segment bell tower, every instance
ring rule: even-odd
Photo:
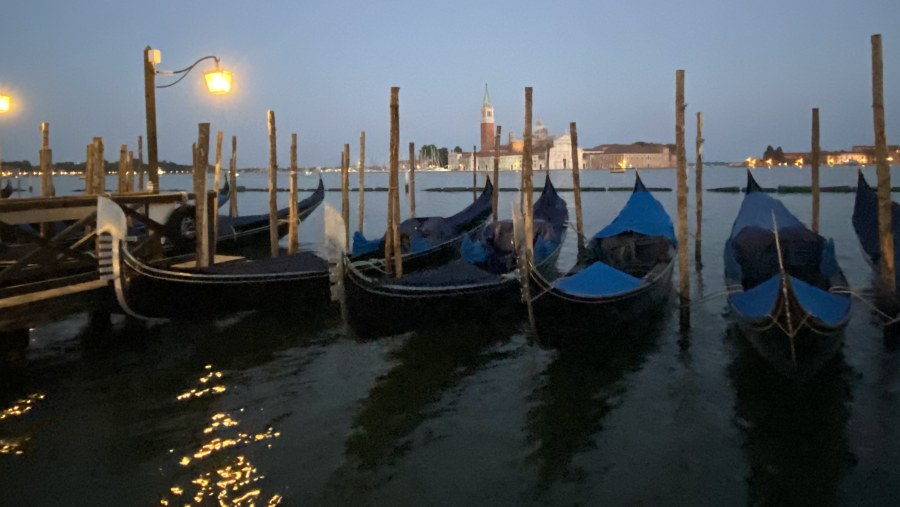
[[[481,108],[481,152],[494,150],[494,142],[495,138],[494,127],[494,111],[490,101],[487,84],[485,84],[485,88],[482,107]]]

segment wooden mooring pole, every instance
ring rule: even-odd
[[[84,191],[85,195],[94,195],[93,180],[93,149],[94,147],[92,143],[86,145],[85,171],[84,176],[84,182],[85,186]]]
[[[133,151],[129,150],[127,153],[127,158],[126,165],[127,169],[126,190],[129,193],[134,192],[135,188],[135,184],[134,180],[135,176],[135,161]]]
[[[472,182],[473,202],[477,201],[477,157],[476,153],[477,147],[473,145],[473,155],[472,178]]]
[[[811,170],[812,213],[811,228],[814,233],[819,233],[820,197],[820,175],[819,171],[820,159],[820,150],[819,109],[813,107],[812,112],[811,158],[810,160]]]
[[[533,141],[532,126],[532,101],[533,91],[532,87],[525,87],[525,112],[523,142],[522,199],[522,208],[524,219],[524,245],[520,246],[523,250],[523,261],[520,267],[523,273],[523,280],[522,284],[523,294],[526,303],[529,323],[532,330],[536,330],[536,325],[530,291],[530,273],[533,254],[533,243],[534,239],[533,224],[533,183],[532,178],[533,168],[532,145]]]
[[[104,142],[102,137],[93,137],[93,164],[92,175],[93,179],[91,183],[93,189],[93,193],[97,195],[105,193],[105,178],[106,174],[104,150]]]
[[[365,184],[364,180],[365,174],[365,131],[360,132],[360,154],[358,170],[358,219],[357,230],[361,233],[363,232],[364,224],[364,204]]]
[[[41,193],[42,197],[51,197],[55,196],[55,190],[52,178],[52,151],[49,145],[49,123],[43,121],[40,125],[42,137],[42,147],[40,151],[39,156],[41,171]]]
[[[679,275],[680,319],[681,330],[690,329],[690,289],[688,253],[687,206],[687,171],[685,147],[685,119],[684,70],[678,69],[676,73],[676,126],[677,178],[677,228]]]
[[[345,242],[346,246],[350,244],[350,227],[349,220],[350,214],[349,191],[349,171],[350,159],[349,144],[344,144],[342,155],[341,181],[342,203],[342,217],[344,224]]]
[[[117,176],[117,193],[123,193],[127,191],[127,145],[123,144],[120,147],[120,153]]]
[[[49,123],[41,122],[42,146],[40,153],[41,177],[41,193],[43,197],[51,197],[55,196],[55,190],[52,178],[52,151],[49,144]]]
[[[230,193],[229,204],[230,202],[229,211],[230,217],[234,218],[238,216],[236,169],[237,162],[236,161],[236,154],[237,140],[236,136],[232,136],[231,142],[232,148],[229,171],[229,181]]]
[[[138,149],[137,168],[136,168],[138,175],[138,190],[143,191],[145,188],[144,172],[143,157],[143,137],[138,135],[138,141],[137,143]]]
[[[415,142],[409,142],[409,193],[410,217],[414,218],[416,215],[415,188],[415,170],[416,166],[415,153]]]
[[[884,288],[888,294],[894,294],[896,289],[895,282],[894,248],[891,218],[892,205],[890,196],[891,188],[890,168],[887,157],[884,105],[883,74],[882,43],[880,34],[871,35],[873,115],[877,178],[878,220],[881,256],[880,268],[881,280]]]
[[[578,149],[577,130],[576,122],[570,122],[572,168],[573,188],[575,205],[576,221],[577,249],[580,255],[584,249],[584,233],[582,215],[582,206],[580,182]]]
[[[275,113],[268,109],[267,116],[269,143],[268,187],[269,197],[269,222],[270,254],[272,258],[277,258],[279,254],[278,235],[277,198],[277,153]]]
[[[498,223],[499,213],[499,193],[500,189],[499,178],[499,151],[501,131],[501,126],[497,124],[496,128],[494,150],[493,177],[493,182],[494,190],[492,196],[492,219],[494,224]]]
[[[213,191],[216,197],[216,208],[213,214],[213,231],[214,237],[218,237],[218,197],[221,181],[222,146],[223,142],[223,132],[218,129],[216,136],[216,147],[214,173],[214,178]]]
[[[195,227],[197,267],[205,267],[210,265],[211,252],[209,242],[210,237],[209,232],[211,224],[209,223],[207,209],[208,201],[206,197],[206,180],[209,157],[209,143],[210,123],[200,123],[198,129],[198,140],[195,146],[194,153],[193,180],[195,208]]]
[[[298,169],[297,146],[297,133],[291,133],[290,158],[289,218],[288,239],[288,254],[292,255],[297,253],[299,249],[299,226],[298,203]]]
[[[695,259],[695,268],[698,272],[702,270],[702,211],[703,203],[702,199],[703,191],[702,181],[703,165],[703,147],[704,141],[702,132],[703,128],[703,112],[696,112],[697,126],[695,145],[696,168],[695,177],[695,229],[695,243],[694,247]]]
[[[393,261],[393,275],[399,279],[402,275],[402,253],[400,241],[399,224],[400,220],[399,199],[399,87],[392,87],[390,102],[390,148],[389,221],[390,227],[387,233],[391,236],[392,257],[391,261],[386,258],[386,268],[391,271],[388,265]]]

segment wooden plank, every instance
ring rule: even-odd
[[[104,280],[96,280],[77,284],[69,285],[57,288],[34,292],[0,299],[0,310],[10,309],[18,306],[25,305],[47,300],[99,289],[105,287],[108,283]]]
[[[79,220],[95,212],[96,202],[96,196],[88,196],[73,196],[49,198],[34,198],[3,200],[17,202],[0,202],[0,221],[13,225],[31,223],[37,223],[64,220]],[[181,204],[187,200],[193,198],[193,194],[185,193],[168,193],[166,194],[138,194],[116,195],[112,196],[113,200],[120,204],[131,205],[149,205],[155,208],[163,208],[163,215],[167,215],[170,208],[177,204]],[[159,213],[151,213],[152,216],[159,216]]]
[[[245,257],[239,256],[216,254],[213,260],[214,264],[237,261],[246,259]],[[192,269],[197,267],[196,260],[191,260],[171,265],[170,267],[173,269]]]

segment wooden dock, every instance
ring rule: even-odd
[[[51,322],[82,311],[107,311],[115,308],[113,299],[106,289],[106,282],[100,280],[94,248],[95,243],[96,195],[8,199],[0,201],[0,326],[0,336],[15,333],[41,323]],[[189,193],[131,193],[111,195],[114,200],[128,209],[128,214],[137,222],[143,223],[150,234],[160,231],[168,216],[175,207],[193,198]],[[37,224],[55,224],[56,227],[41,227]]]

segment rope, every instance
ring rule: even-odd
[[[833,291],[835,293],[844,293],[856,298],[866,305],[869,309],[877,314],[884,320],[883,324],[887,326],[895,324],[900,321],[900,316],[892,317],[878,308],[875,304],[865,298],[861,295],[854,291],[851,287],[847,286]]]
[[[836,294],[848,294],[863,302],[868,308],[878,314],[882,318],[884,326],[889,326],[900,322],[900,315],[892,317],[879,309],[876,305],[853,290],[848,286],[841,286],[830,290]],[[743,287],[736,284],[727,285],[723,290],[713,293],[679,306],[679,308],[686,308],[705,303],[711,300],[734,293],[743,291]],[[532,262],[531,267],[532,279],[541,291],[531,298],[530,303],[535,301],[554,289],[553,284],[539,274]],[[571,302],[584,302],[584,300],[567,297],[564,293],[557,291],[554,295],[559,298]],[[774,326],[778,326],[788,336],[792,335],[778,323],[776,318],[769,325],[759,330],[764,331]],[[808,313],[799,324],[798,330],[803,328],[810,316]],[[818,334],[825,334],[811,327],[810,329]]]

